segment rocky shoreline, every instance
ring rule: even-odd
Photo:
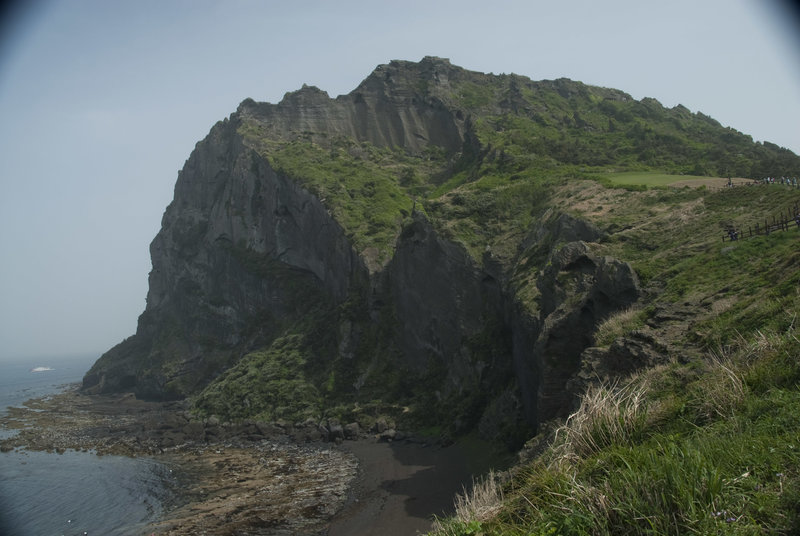
[[[249,422],[236,424],[222,423],[217,419],[194,420],[183,402],[146,402],[129,395],[84,395],[75,387],[53,396],[29,401],[22,408],[9,408],[0,425],[18,433],[0,442],[0,450],[26,449],[62,453],[69,449],[94,452],[98,455],[148,456],[167,465],[175,473],[180,491],[173,504],[165,505],[165,516],[148,528],[147,534],[181,535],[298,534],[371,534],[380,523],[384,534],[413,534],[428,529],[433,514],[440,514],[451,506],[453,494],[471,481],[471,470],[456,446],[445,448],[421,444],[403,436],[382,422],[368,435],[354,425],[341,425],[336,422],[298,424]],[[412,504],[423,496],[424,503]]]

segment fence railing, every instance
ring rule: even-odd
[[[731,188],[762,186],[782,187],[796,189],[800,189],[800,182],[788,182],[784,183],[780,182],[776,182],[772,183],[754,179],[750,179],[749,182],[733,182],[723,185],[704,185],[707,191],[712,192],[717,192],[730,189]]]
[[[773,232],[790,230],[790,228],[797,227],[800,231],[800,206],[796,202],[793,208],[772,216],[771,221],[767,217],[763,222],[763,226],[760,221],[748,226],[745,232],[744,226],[739,228],[733,227],[728,228],[722,238],[723,242],[727,240],[732,241],[744,238],[761,235],[767,235]]]

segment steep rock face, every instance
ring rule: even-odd
[[[314,335],[333,341],[334,351],[328,383],[340,386],[336,394],[353,399],[373,368],[358,361],[364,355],[374,361],[383,352],[401,357],[388,366],[413,372],[424,381],[417,391],[429,391],[458,432],[477,426],[487,434],[501,436],[521,420],[534,429],[541,420],[562,414],[572,399],[565,386],[579,372],[581,352],[590,345],[593,328],[612,311],[631,303],[639,295],[635,275],[627,264],[592,254],[589,243],[603,238],[601,232],[587,223],[562,213],[533,231],[519,248],[547,251],[546,265],[536,283],[540,297],[537,311],[521,303],[511,282],[516,261],[494,258],[489,250],[479,263],[465,247],[418,212],[400,224],[392,255],[384,265],[371,264],[358,253],[328,205],[284,173],[276,172],[266,155],[249,146],[239,129],[244,121],[256,121],[280,141],[307,134],[324,146],[325,140],[337,135],[415,154],[433,146],[450,153],[474,149],[477,140],[461,110],[447,103],[451,82],[468,74],[443,60],[428,58],[419,63],[397,62],[379,68],[349,95],[332,99],[318,89],[306,87],[275,105],[245,101],[230,118],[217,124],[193,152],[177,179],[174,199],[164,214],[161,229],[151,245],[152,269],[146,307],[135,335],[108,351],[84,377],[84,389],[90,392],[134,391],[144,398],[179,398],[199,392],[249,351],[266,348],[292,325],[296,335],[310,310],[324,308],[329,325]],[[514,109],[513,91],[500,107]],[[364,308],[368,314],[349,314],[351,307]],[[377,332],[387,337],[378,344],[370,338]],[[392,330],[379,331],[377,324],[392,324]]]
[[[395,311],[403,321],[398,327],[404,353],[416,359],[414,366],[425,369],[429,359],[448,359],[447,367],[453,375],[460,359],[467,359],[464,339],[479,332],[490,318],[497,318],[501,313],[502,293],[497,281],[476,266],[463,247],[443,239],[421,215],[417,214],[414,222],[405,228],[399,240],[395,256],[388,268]]]
[[[164,289],[180,279],[180,275],[170,272],[176,265],[188,270],[192,266],[209,264],[200,249],[183,251],[209,242],[228,244],[270,257],[295,269],[312,273],[325,289],[340,301],[346,293],[350,275],[358,264],[340,226],[333,220],[321,202],[294,182],[274,172],[267,161],[242,145],[236,132],[237,120],[233,119],[219,124],[196,150],[179,176],[175,191],[175,200],[167,209],[162,224],[162,230],[151,245],[151,256],[155,259],[147,301],[157,308],[166,293]]]
[[[517,303],[503,273],[498,273],[488,253],[482,266],[477,265],[462,247],[445,239],[421,216],[417,215],[400,236],[395,256],[387,268],[399,333],[399,342],[407,359],[418,369],[423,370],[441,364],[446,370],[441,387],[442,396],[461,395],[471,399],[477,391],[486,390],[479,412],[507,394],[497,386],[513,384],[513,392],[520,402],[520,415],[534,430],[540,421],[564,415],[570,408],[576,393],[565,389],[581,368],[581,354],[591,343],[595,327],[610,314],[635,302],[640,294],[638,278],[629,264],[607,257],[596,257],[584,241],[571,242],[553,251],[537,282],[541,295],[540,310],[534,314]],[[600,232],[592,226],[562,214],[542,234],[558,242],[566,238],[599,238]],[[492,340],[488,348],[485,344],[484,335]]]
[[[460,150],[464,140],[465,122],[464,115],[447,107],[435,93],[421,99],[420,94],[426,92],[429,82],[441,92],[446,92],[450,77],[459,77],[464,70],[452,66],[448,61],[429,57],[413,68],[409,68],[409,62],[394,61],[387,65],[381,65],[350,94],[331,99],[327,93],[312,86],[306,86],[295,92],[286,94],[279,104],[259,103],[248,99],[239,106],[238,113],[260,122],[273,134],[286,137],[303,133],[324,133],[328,136],[344,136],[383,147],[401,147],[413,153],[419,152],[430,145],[443,148],[450,153]]]
[[[397,321],[397,341],[409,367],[435,381],[436,404],[451,414],[453,428],[458,431],[469,429],[479,421],[488,404],[505,393],[504,389],[514,382],[511,354],[512,336],[505,312],[507,297],[499,281],[479,266],[469,255],[464,247],[441,237],[423,215],[417,213],[400,235],[394,257],[386,269],[387,289]],[[526,417],[521,409],[514,414],[501,416],[515,422]]]
[[[236,119],[219,122],[204,141],[200,142],[180,174],[175,188],[175,198],[163,216],[162,228],[150,246],[153,269],[150,275],[146,309],[140,318],[137,334],[105,354],[85,377],[84,386],[88,391],[103,392],[134,388],[138,395],[150,398],[181,397],[204,385],[241,353],[267,341],[286,318],[303,309],[302,299],[344,301],[352,280],[367,276],[365,267],[350,246],[340,226],[332,219],[321,202],[290,180],[274,172],[263,158],[244,146],[236,133]]]
[[[570,409],[574,394],[565,389],[568,383],[580,370],[582,351],[591,346],[593,332],[600,322],[612,313],[634,303],[639,296],[638,278],[629,264],[607,257],[594,256],[585,242],[571,242],[554,251],[549,264],[538,283],[542,295],[541,326],[534,347],[540,380],[537,401],[539,418],[544,419],[561,416]]]

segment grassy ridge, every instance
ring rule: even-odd
[[[543,169],[568,165],[599,168],[610,166],[635,170],[659,169],[675,174],[752,177],[760,178],[770,174],[789,175],[798,173],[796,155],[770,143],[755,144],[751,137],[722,125],[701,113],[693,113],[681,105],[668,109],[651,97],[637,101],[621,91],[591,86],[565,79],[535,82],[523,77],[510,75],[497,77],[485,76],[479,85],[469,79],[456,89],[457,101],[478,115],[476,133],[483,143],[519,162],[532,163]]]
[[[580,409],[565,422],[544,430],[534,443],[550,445],[541,456],[519,465],[501,482],[478,484],[473,495],[461,496],[460,517],[439,520],[436,535],[565,534],[584,535],[645,534],[794,534],[800,531],[800,430],[796,416],[800,410],[800,342],[796,331],[800,309],[800,228],[730,243],[720,241],[722,227],[732,221],[740,224],[786,210],[800,200],[800,192],[786,188],[744,187],[712,192],[684,189],[633,191],[574,181],[562,186],[550,199],[608,230],[609,237],[595,246],[601,252],[630,260],[648,289],[648,296],[636,307],[608,319],[595,333],[596,345],[606,347],[631,332],[649,332],[676,348],[693,348],[689,356],[612,384],[601,384],[587,391]],[[655,310],[688,309],[689,320],[660,319]]]
[[[432,100],[466,119],[468,135],[460,153],[451,155],[432,145],[420,154],[409,154],[401,148],[387,148],[321,132],[300,132],[281,137],[254,116],[242,117],[238,130],[247,145],[269,160],[275,169],[289,176],[320,197],[346,231],[360,253],[369,250],[378,265],[388,261],[403,221],[413,208],[426,211],[449,237],[465,244],[478,259],[488,243],[510,255],[521,236],[544,211],[549,195],[547,185],[577,178],[602,179],[631,187],[659,186],[690,177],[752,177],[800,175],[800,157],[770,143],[754,143],[752,138],[682,106],[667,109],[654,99],[635,100],[619,90],[596,87],[564,79],[535,82],[517,75],[488,75],[451,68],[449,85],[440,87],[420,73],[402,72],[402,77],[416,92],[412,101]]]
[[[534,461],[518,467],[503,490],[504,498],[495,493],[492,517],[440,520],[437,534],[573,534],[578,535],[651,534],[796,534],[800,526],[800,445],[796,417],[800,407],[800,365],[796,358],[800,343],[793,332],[760,334],[741,341],[702,365],[690,367],[676,363],[648,371],[618,386],[601,387],[587,393],[579,410],[557,430],[551,448]]]

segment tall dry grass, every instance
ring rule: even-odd
[[[719,350],[709,352],[708,371],[704,382],[695,389],[699,392],[691,398],[692,404],[700,422],[708,422],[721,418],[730,418],[744,400],[747,394],[747,389],[744,379],[746,364],[740,361],[742,354],[734,355],[727,351]]]
[[[437,534],[448,535],[459,535],[465,533],[464,527],[474,526],[492,519],[499,513],[503,506],[503,493],[498,476],[493,470],[478,480],[473,479],[473,484],[470,490],[465,488],[461,494],[456,495],[454,502],[455,513],[452,517],[444,520],[437,518],[434,522],[433,529]]]
[[[631,382],[624,385],[614,384],[591,387],[583,397],[579,407],[556,432],[553,449],[553,464],[571,463],[578,459],[584,458],[609,446],[630,444],[640,437],[647,423],[647,406],[645,398],[647,387],[644,382]]]

